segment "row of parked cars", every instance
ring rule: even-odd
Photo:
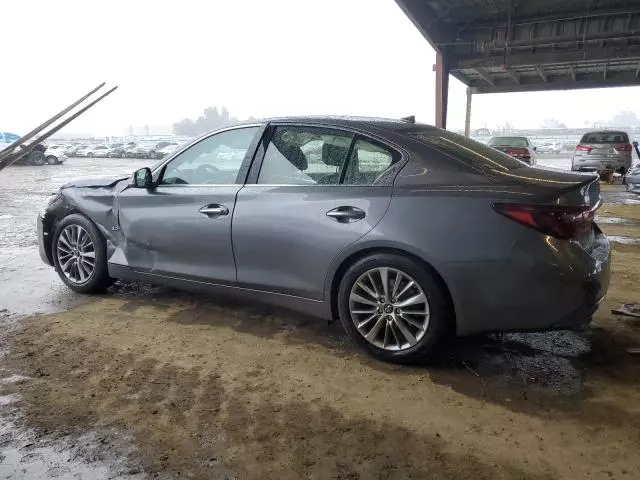
[[[584,134],[573,153],[571,167],[572,171],[594,171],[600,173],[611,171],[624,175],[631,169],[633,162],[633,148],[628,133],[621,131],[592,131]],[[524,162],[534,165],[536,164],[536,154],[550,151],[533,145],[527,137],[517,136],[499,136],[489,140],[488,145]]]
[[[181,144],[176,141],[159,141],[161,142],[145,143],[128,142],[124,143],[100,144],[57,145],[55,147],[69,157],[104,158],[129,158],[160,159],[176,150]]]

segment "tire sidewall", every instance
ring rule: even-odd
[[[341,280],[338,292],[338,307],[340,319],[348,335],[362,348],[376,358],[386,361],[401,363],[414,363],[429,356],[446,333],[448,324],[450,320],[450,310],[447,299],[433,272],[423,264],[405,256],[393,254],[380,253],[368,256],[354,263],[346,272]],[[427,297],[429,303],[430,317],[427,331],[417,344],[405,350],[399,351],[390,351],[384,350],[372,344],[361,335],[351,318],[349,307],[349,298],[352,286],[359,277],[367,271],[379,267],[390,267],[401,271],[412,277],[420,286]]]
[[[72,214],[62,219],[58,224],[55,229],[52,241],[52,255],[55,269],[58,275],[65,284],[74,291],[81,293],[89,293],[101,291],[108,286],[109,281],[106,258],[106,245],[103,237],[94,223],[84,216],[80,214]],[[61,269],[58,259],[57,252],[57,245],[58,239],[63,229],[71,225],[78,225],[85,229],[93,241],[95,250],[95,268],[90,278],[85,282],[81,284],[75,283],[69,280]]]
[[[47,163],[50,165],[55,165],[58,163],[57,158],[53,156],[50,156],[46,158]]]

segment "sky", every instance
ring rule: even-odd
[[[414,114],[420,122],[434,123],[435,92],[434,51],[392,0],[198,0],[23,0],[2,2],[0,41],[4,54],[0,64],[0,130],[23,134],[103,81],[120,88],[109,97],[64,129],[68,132],[104,135],[124,135],[130,127],[169,125],[185,117],[196,117],[208,106],[225,106],[237,118],[308,114],[340,114],[377,116],[395,118]],[[574,128],[609,118],[621,110],[634,110],[640,87],[634,88],[473,96],[472,127],[494,127],[508,122],[516,128],[537,128],[550,116]],[[449,129],[463,129],[465,110],[465,86],[451,77],[449,100]]]

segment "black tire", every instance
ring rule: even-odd
[[[32,150],[29,155],[28,160],[31,165],[40,166],[44,165],[46,161],[45,158],[44,154],[45,153],[40,150]]]
[[[61,279],[68,287],[77,292],[82,293],[97,293],[102,292],[116,281],[108,275],[106,247],[105,239],[93,222],[81,214],[72,214],[65,217],[58,223],[53,236],[52,247],[54,266],[56,271]],[[66,226],[78,225],[84,229],[89,235],[94,245],[95,253],[95,267],[92,273],[84,283],[75,283],[67,278],[61,268],[59,263],[56,246],[57,246],[59,237]]]
[[[46,157],[46,162],[50,165],[56,165],[58,162],[57,158],[54,156],[50,156]]]
[[[385,253],[379,253],[367,256],[355,262],[345,273],[341,281],[338,292],[338,303],[339,315],[344,328],[353,341],[372,356],[380,360],[398,363],[415,363],[425,359],[434,352],[437,346],[447,333],[453,317],[450,303],[435,273],[423,264],[407,256]],[[428,326],[424,335],[415,345],[402,350],[392,351],[383,349],[371,343],[362,336],[351,318],[349,307],[349,296],[354,283],[366,272],[373,268],[387,267],[399,270],[410,276],[420,285],[428,300],[430,314]]]

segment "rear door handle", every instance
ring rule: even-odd
[[[226,206],[218,204],[210,204],[206,205],[199,209],[199,212],[212,218],[229,214],[229,210]]]
[[[366,215],[364,211],[356,207],[350,206],[341,206],[327,212],[326,215],[330,218],[340,223],[352,223],[364,219]]]

